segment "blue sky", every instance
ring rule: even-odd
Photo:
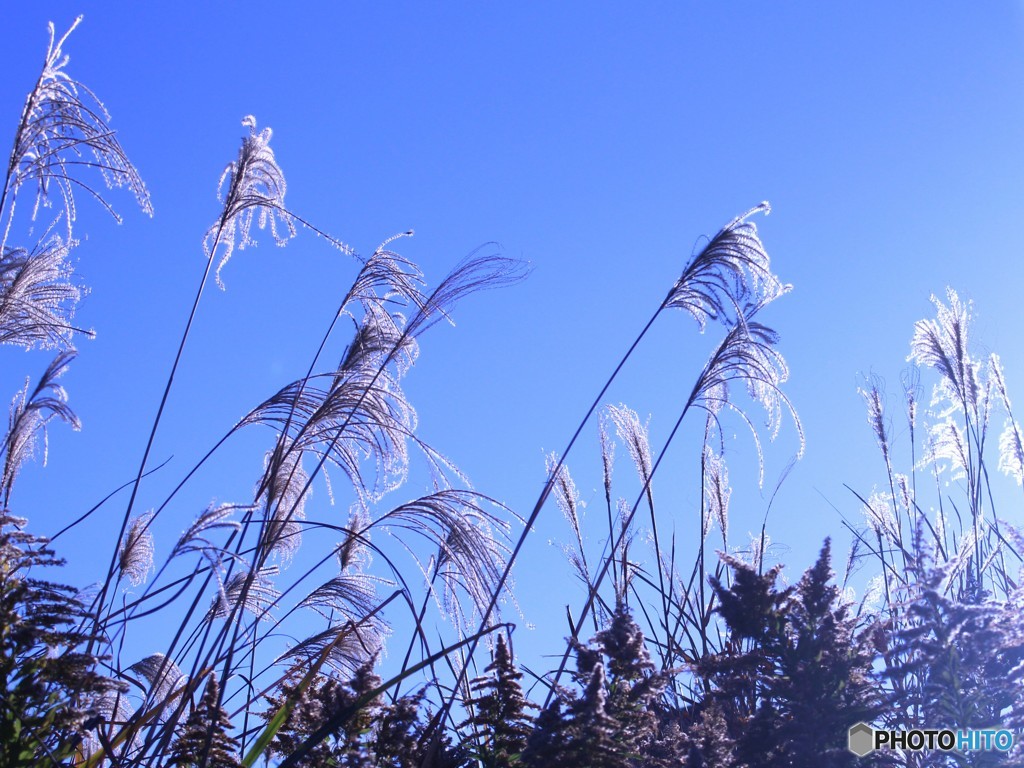
[[[805,423],[808,452],[783,485],[768,522],[781,559],[794,570],[806,568],[826,535],[847,546],[836,508],[855,519],[859,508],[844,482],[866,493],[885,479],[856,389],[866,373],[880,374],[895,396],[914,322],[931,314],[929,296],[951,286],[976,303],[977,339],[1002,355],[1012,394],[1024,376],[1019,297],[1024,274],[1017,232],[1024,210],[1024,21],[1021,4],[694,4],[305,3],[300,10],[263,2],[178,8],[156,4],[23,3],[6,10],[0,102],[10,132],[42,59],[48,19],[63,30],[81,12],[86,20],[67,43],[71,72],[105,100],[120,138],[152,192],[156,216],[142,217],[125,194],[111,196],[126,222],[117,228],[82,198],[77,273],[91,291],[77,318],[97,331],[65,380],[84,430],[53,430],[48,468],[29,467],[15,493],[16,513],[29,517],[36,533],[52,532],[134,474],[202,265],[201,237],[218,213],[215,181],[237,151],[244,114],[275,130],[272,145],[288,180],[289,207],[364,253],[395,232],[417,230],[399,249],[436,281],[460,258],[487,241],[532,265],[528,281],[467,299],[454,316],[458,326],[433,329],[406,387],[420,414],[421,435],[457,462],[478,488],[526,514],[544,479],[544,453],[562,447],[599,387],[705,235],[766,198],[774,213],[756,221],[778,274],[795,289],[763,315],[779,332],[792,375],[786,390]],[[223,272],[228,291],[207,294],[152,456],[173,461],[145,486],[141,507],[152,506],[243,412],[302,372],[354,271],[354,263],[302,232],[282,251],[269,242],[237,254]],[[608,399],[649,415],[655,447],[665,438],[712,342],[683,315],[665,318]],[[569,540],[552,505],[517,570],[520,602],[541,649],[560,650],[565,602],[580,602],[552,540]],[[273,435],[256,432],[229,446],[219,466],[199,474],[162,526],[172,539],[209,500],[246,501]],[[739,426],[733,442],[733,541],[759,526],[769,491],[797,446],[791,424],[769,450],[765,491],[750,472],[751,444]],[[60,547],[77,579],[89,580],[97,550],[105,564],[123,501],[102,511]],[[696,425],[669,456],[663,510],[679,506],[679,531],[692,527],[693,490],[685,479],[697,456]],[[591,432],[570,462],[584,498],[600,513],[597,440]],[[12,394],[26,373],[39,374],[47,357],[4,349],[0,380]],[[551,580],[567,588],[552,597]]]

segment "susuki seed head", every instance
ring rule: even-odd
[[[132,586],[136,587],[145,582],[154,563],[154,540],[149,528],[154,515],[151,511],[134,518],[129,525],[120,548],[118,562],[121,575],[129,580]]]
[[[219,274],[230,259],[236,247],[240,250],[255,243],[251,235],[251,228],[254,221],[261,230],[268,225],[277,244],[282,246],[296,233],[293,218],[285,207],[284,199],[286,188],[284,176],[269,145],[272,133],[268,127],[257,133],[255,118],[250,115],[243,118],[242,125],[249,128],[250,134],[244,138],[237,160],[228,164],[221,177],[218,187],[218,193],[224,204],[220,218],[208,231],[204,239],[204,246],[211,258],[216,245],[224,247],[216,271],[216,280],[219,287],[225,288]]]
[[[770,213],[770,204],[763,202],[730,222],[718,232],[698,254],[693,257],[666,297],[663,306],[682,309],[692,315],[703,331],[708,320],[719,321],[728,327],[745,314],[750,306],[762,306],[789,291],[791,286],[783,284],[771,270],[769,257],[757,233],[756,224],[747,220],[756,213]]]

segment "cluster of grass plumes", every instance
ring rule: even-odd
[[[456,467],[416,435],[416,413],[401,383],[416,357],[418,338],[468,294],[518,281],[522,266],[500,255],[481,251],[463,260],[432,290],[416,265],[391,249],[392,237],[366,257],[328,235],[328,241],[352,258],[355,276],[305,374],[244,414],[203,460],[240,431],[269,427],[273,438],[250,499],[212,506],[199,514],[170,548],[154,538],[154,525],[199,467],[190,471],[170,496],[140,513],[151,450],[211,273],[222,288],[221,271],[233,253],[255,243],[258,229],[268,228],[281,246],[302,227],[326,234],[285,207],[286,180],[270,145],[271,131],[247,116],[241,148],[220,179],[220,214],[201,240],[206,263],[112,547],[106,576],[91,597],[40,579],[28,571],[60,562],[8,512],[19,472],[45,445],[47,427],[56,421],[79,426],[59,379],[75,358],[73,312],[82,292],[69,267],[76,217],[75,194],[82,189],[113,213],[112,206],[87,176],[94,168],[109,187],[129,186],[146,212],[151,212],[144,184],[109,125],[106,110],[87,88],[68,75],[64,47],[78,20],[62,38],[52,32],[41,75],[28,96],[13,142],[0,205],[4,236],[0,272],[0,342],[27,348],[57,348],[57,357],[34,386],[30,381],[14,400],[2,450],[3,560],[5,698],[2,704],[6,735],[24,760],[123,765],[159,764],[192,765],[250,764],[279,741],[292,720],[274,717],[324,687],[322,676],[356,674],[378,659],[394,610],[411,614],[420,642],[411,644],[404,668],[375,695],[448,656],[451,650],[424,631],[424,613],[435,598],[453,625],[450,630],[457,647],[498,586],[513,516],[501,505],[467,487]],[[330,466],[341,471],[351,510],[346,521],[316,520],[306,509],[312,487]],[[7,245],[20,230],[14,204],[27,189],[34,194],[30,219],[56,207],[52,223],[33,246]],[[170,639],[138,660],[122,661],[122,652],[151,615],[171,626]],[[389,506],[384,499],[403,485],[415,454],[424,457],[433,477],[432,493]],[[356,329],[339,364],[323,371],[322,354],[347,317]],[[381,727],[395,739],[416,722],[419,693],[394,705],[406,720]],[[336,543],[291,569],[309,532],[332,536]],[[299,665],[310,674],[295,684],[290,673]],[[275,639],[284,633],[298,638],[285,648]],[[380,755],[392,748],[383,735]]]
[[[864,392],[888,474],[888,492],[864,498],[869,525],[857,528],[850,568],[866,559],[878,565],[880,605],[848,603],[832,575],[830,543],[794,587],[779,586],[781,567],[767,563],[765,531],[745,552],[730,542],[730,483],[724,436],[729,418],[749,426],[763,479],[763,447],[791,416],[803,452],[801,425],[783,389],[789,369],[762,311],[790,289],[775,274],[753,219],[769,210],[766,202],[731,220],[691,257],[587,409],[564,449],[548,457],[547,480],[525,516],[470,488],[455,464],[421,438],[405,385],[424,334],[469,294],[517,282],[523,266],[495,252],[474,251],[432,289],[418,266],[395,251],[396,234],[365,256],[290,209],[270,129],[245,116],[241,146],[220,177],[214,223],[196,239],[205,262],[144,448],[120,508],[99,588],[86,596],[42,578],[39,569],[61,565],[45,540],[30,536],[12,501],[21,469],[44,451],[48,426],[79,424],[59,379],[75,359],[73,314],[82,293],[70,270],[78,189],[113,210],[88,174],[97,171],[109,187],[125,186],[150,213],[148,194],[91,92],[67,74],[64,43],[52,30],[42,74],[25,102],[0,200],[0,344],[57,351],[53,363],[14,397],[0,460],[0,763],[18,765],[249,767],[262,760],[280,766],[547,768],[566,765],[622,767],[846,765],[845,729],[858,719],[899,728],[950,723],[961,726],[1024,725],[1024,631],[1017,565],[1022,537],[997,515],[988,469],[988,425],[995,412],[1005,413],[998,467],[1021,483],[1024,451],[998,358],[976,360],[968,342],[969,310],[952,291],[934,319],[917,324],[910,357],[938,375],[930,424],[920,437],[916,377],[907,386],[912,472],[900,476],[879,386]],[[151,452],[209,284],[265,229],[278,246],[310,229],[352,261],[353,278],[302,373],[259,402],[238,406],[237,420],[165,497],[151,499]],[[514,604],[510,577],[535,525],[556,506],[572,531],[564,553],[582,589],[580,607],[568,607],[568,636],[553,670],[524,674],[513,659],[512,626],[498,610],[504,599]],[[625,404],[606,404],[605,396],[652,326],[678,309],[712,337],[706,360],[697,359],[665,441],[653,447],[647,422]],[[224,445],[249,432],[267,437],[247,497],[183,512],[180,498]],[[688,514],[668,516],[654,484],[669,449],[692,420],[701,437],[689,455],[700,482]],[[604,504],[598,528],[587,522],[568,461],[589,424],[599,436]],[[924,510],[918,501],[918,475],[943,466],[956,475],[966,496],[962,504],[938,488],[938,507]],[[7,245],[21,231],[14,203],[26,191],[34,195],[30,219],[52,210],[53,219],[32,244]],[[430,490],[401,501],[416,462],[427,468]],[[318,483],[349,508],[340,519],[311,496]],[[155,523],[172,516],[185,521],[176,541],[160,541]],[[616,473],[615,454],[625,448],[636,475],[631,491]],[[345,347],[336,366],[324,362],[333,343]],[[398,643],[398,663],[380,664],[384,650]],[[667,523],[689,525],[689,537]]]
[[[845,523],[854,536],[846,577],[868,562],[875,570],[858,608],[885,629],[879,662],[890,707],[885,719],[892,727],[910,729],[941,721],[949,727],[981,728],[999,724],[1015,731],[1017,744],[1010,753],[989,764],[1013,764],[1021,758],[1021,719],[1024,685],[1024,624],[1020,614],[1024,537],[1015,523],[1004,516],[1005,494],[998,492],[1002,473],[1021,485],[1024,453],[1000,359],[995,353],[979,355],[972,334],[972,306],[949,287],[944,298],[932,297],[936,317],[917,322],[910,343],[909,368],[901,378],[903,407],[898,418],[887,412],[885,386],[875,377],[861,390],[885,469],[884,489],[868,493],[854,492],[863,509],[863,524]],[[931,399],[922,404],[923,382],[932,379]],[[997,441],[993,433],[1001,419],[1003,429]],[[905,439],[893,440],[897,430]]]

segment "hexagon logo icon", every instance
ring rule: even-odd
[[[848,747],[849,751],[861,757],[866,755],[873,751],[874,747],[873,728],[863,722],[859,722],[849,728],[848,735]]]

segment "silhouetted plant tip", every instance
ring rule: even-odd
[[[98,191],[78,176],[78,168],[97,169],[107,187],[128,187],[145,213],[153,214],[148,191],[108,124],[110,117],[104,106],[89,89],[65,72],[69,58],[63,51],[64,43],[82,20],[80,15],[65,34],[57,39],[53,23],[49,25],[50,41],[39,78],[26,100],[15,136],[0,201],[0,214],[7,219],[1,244],[5,247],[14,212],[14,202],[20,189],[27,184],[35,184],[35,198],[32,213],[33,220],[41,206],[50,206],[54,187],[60,196],[69,236],[76,212],[73,190],[77,187],[92,196],[118,220],[118,216]]]

